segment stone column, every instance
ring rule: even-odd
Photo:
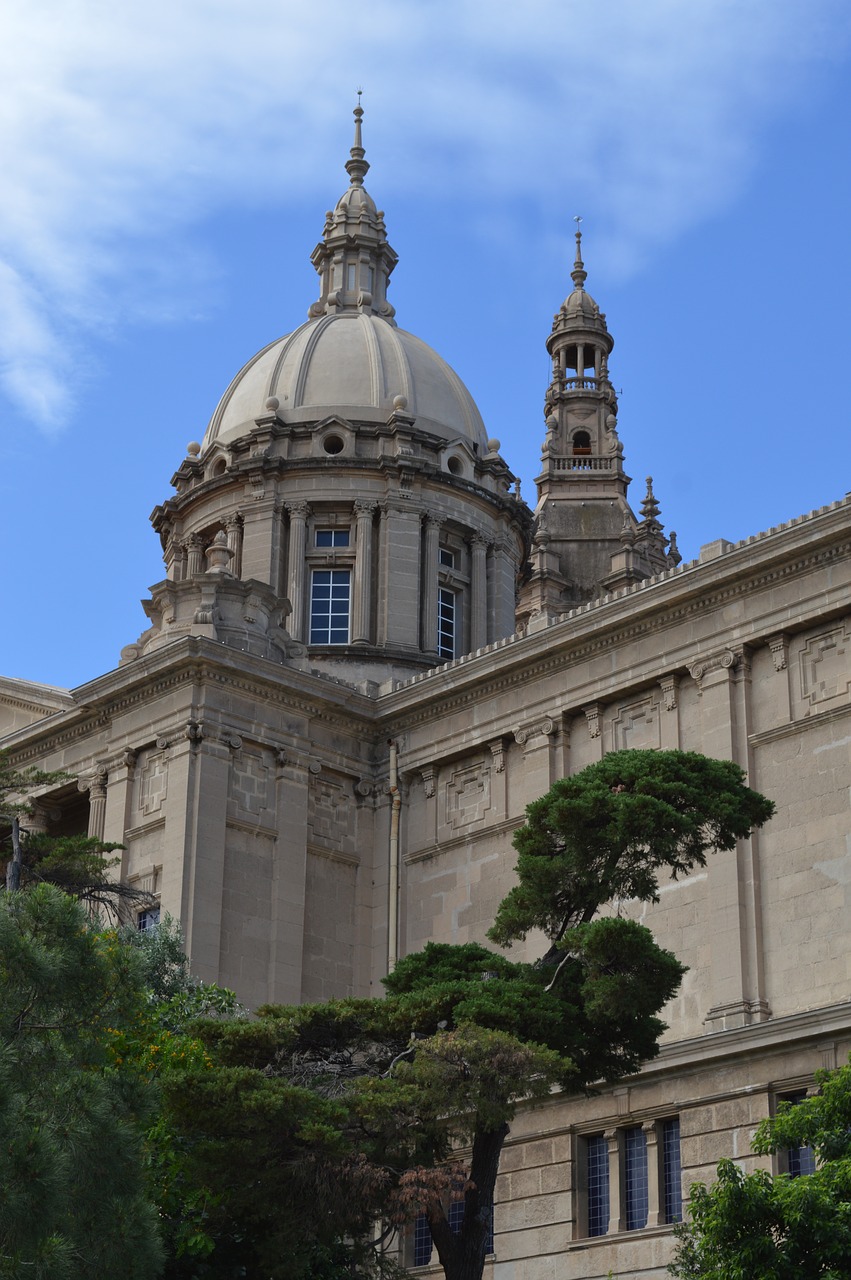
[[[487,579],[486,566],[488,545],[485,539],[478,534],[471,539],[471,608],[470,631],[470,651],[474,652],[487,644]]]
[[[425,539],[423,573],[423,605],[421,647],[425,653],[436,654],[438,631],[438,587],[440,530],[444,522],[443,518],[429,513],[425,520]]]
[[[87,835],[91,839],[103,840],[105,827],[107,784],[107,769],[103,766],[97,766],[94,772],[90,777],[82,779],[78,782],[78,789],[82,792],[89,792],[89,815]]]
[[[665,1224],[664,1205],[661,1201],[660,1190],[663,1183],[663,1153],[659,1145],[659,1132],[655,1122],[651,1121],[643,1124],[642,1129],[645,1136],[648,1197],[648,1208],[647,1227],[657,1226]]]
[[[200,540],[197,535],[193,534],[186,539],[187,559],[187,576],[191,578],[203,572],[205,567],[203,552]]]
[[[232,552],[229,568],[231,573],[238,578],[241,578],[242,570],[242,523],[240,515],[236,513],[227,518],[225,525],[227,540],[227,547]]]
[[[289,547],[287,581],[287,595],[291,608],[288,630],[293,640],[304,641],[305,619],[305,573],[306,527],[310,509],[306,502],[286,503],[286,508],[289,518]]]
[[[354,505],[356,520],[356,558],[354,572],[352,622],[352,644],[371,644],[373,635],[371,612],[373,554],[372,545],[373,519],[377,504],[369,501],[357,501]]]
[[[609,1167],[609,1221],[608,1234],[613,1234],[625,1230],[626,1224],[624,1207],[622,1202],[620,1170],[620,1132],[616,1129],[609,1129],[604,1134],[608,1147]]]

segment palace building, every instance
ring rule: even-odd
[[[604,313],[588,292],[579,233],[571,288],[545,341],[551,359],[535,510],[530,510],[467,388],[437,352],[398,325],[386,289],[397,259],[367,188],[359,107],[344,191],[312,256],[320,286],[305,323],[260,351],[231,381],[200,443],[191,443],[152,519],[162,544],[166,574],[143,604],[150,624],[110,671],[71,691],[14,679],[0,680],[0,741],[16,765],[65,770],[79,780],[39,796],[35,820],[50,832],[82,831],[124,845],[122,873],[181,921],[196,974],[234,989],[248,1005],[374,994],[396,957],[434,941],[481,941],[513,879],[512,837],[530,800],[614,748],[683,748],[738,761],[753,786],[776,801],[777,816],[750,840],[665,889],[639,916],[688,967],[659,1056],[636,1076],[591,1098],[558,1097],[515,1120],[501,1163],[488,1280],[662,1280],[671,1252],[671,1230],[691,1181],[712,1179],[717,1159],[730,1155],[754,1168],[749,1135],[780,1099],[805,1093],[816,1069],[842,1064],[851,1048],[851,502],[846,498],[736,544],[718,539],[687,564],[664,533],[651,483],[633,509],[609,367],[613,344]],[[428,1249],[409,1240],[407,1264],[429,1275]],[[806,1168],[807,1152],[792,1152],[791,1172]]]

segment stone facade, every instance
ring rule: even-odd
[[[547,347],[554,359],[536,511],[529,512],[466,390],[435,352],[396,328],[385,286],[396,259],[364,183],[359,115],[345,192],[314,255],[322,291],[306,325],[259,355],[232,383],[201,445],[192,444],[173,481],[176,493],[154,512],[168,573],[145,604],[151,624],[114,670],[71,692],[13,680],[0,681],[0,733],[16,764],[66,769],[81,781],[40,798],[44,828],[80,828],[124,845],[122,872],[181,920],[196,973],[234,988],[249,1005],[379,993],[389,956],[439,941],[481,940],[514,874],[511,838],[527,805],[558,779],[619,748],[684,748],[736,760],[779,810],[765,830],[688,878],[665,886],[659,905],[637,913],[690,968],[670,1008],[662,1054],[636,1077],[591,1099],[557,1097],[514,1123],[499,1178],[492,1280],[663,1278],[672,1247],[663,1152],[677,1120],[684,1189],[729,1154],[754,1167],[749,1134],[780,1096],[809,1087],[816,1068],[840,1064],[851,1049],[849,962],[851,738],[851,502],[847,499],[737,544],[712,543],[687,565],[664,534],[650,484],[638,518],[631,511],[608,366],[613,340],[585,285],[578,235],[573,292],[557,314]],[[647,1224],[630,1230],[625,1180],[627,1135],[640,1131],[648,1174]],[[609,1170],[609,1217],[602,1235],[589,1235],[588,1149],[601,1138]],[[399,866],[390,867],[391,752],[399,762]],[[389,938],[390,885],[399,874],[397,937]]]

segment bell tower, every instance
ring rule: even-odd
[[[617,397],[609,376],[608,362],[614,343],[599,305],[584,288],[587,275],[581,253],[581,219],[577,218],[575,261],[571,275],[574,287],[555,315],[546,345],[552,361],[552,377],[545,396],[544,410],[546,426],[540,474],[536,478],[538,494],[530,572],[520,602],[520,615],[558,614],[602,594],[636,582],[679,562],[675,541],[667,547],[650,481],[639,521],[626,500],[630,479],[624,469],[624,455],[617,429]]]

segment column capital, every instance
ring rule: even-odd
[[[107,768],[103,765],[99,765],[87,776],[79,779],[77,785],[79,792],[88,792],[91,799],[101,798],[105,797],[108,778]]]
[[[311,509],[308,503],[304,501],[289,502],[284,504],[286,510],[291,520],[305,520],[309,517]]]

